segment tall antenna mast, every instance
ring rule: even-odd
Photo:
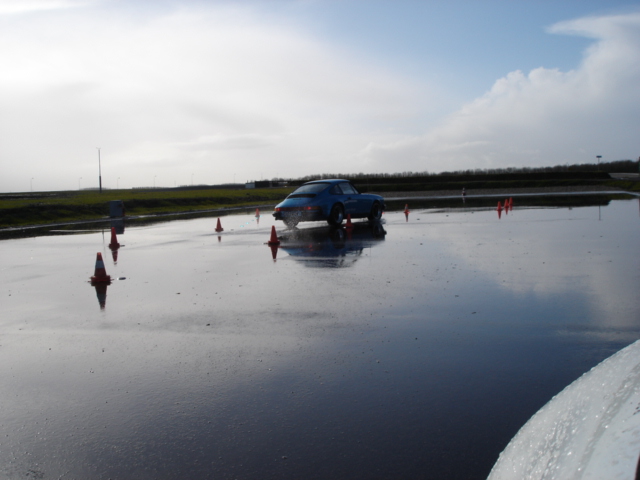
[[[99,190],[101,194],[102,192],[102,187],[101,174],[101,170],[100,151],[100,147],[96,147],[98,151],[99,165]]]

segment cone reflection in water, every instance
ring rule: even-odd
[[[271,250],[273,262],[274,261],[275,263],[277,255],[279,247],[280,246],[276,245],[270,244],[269,246]]]
[[[96,291],[96,295],[98,299],[101,311],[102,310],[104,310],[106,305],[107,290],[108,284],[107,283],[103,283],[94,285]]]
[[[218,218],[217,221],[217,225],[215,231],[217,232],[221,232],[225,229],[222,228],[220,218]]]
[[[111,281],[111,277],[106,274],[106,270],[104,265],[104,261],[103,261],[101,252],[98,252],[96,260],[94,276],[91,277],[92,284],[99,283],[105,283],[109,284]]]
[[[110,249],[115,250],[113,249],[117,249],[121,246],[120,245],[117,240],[116,231],[115,227],[111,227],[111,240],[109,246]]]
[[[498,215],[498,218],[501,219],[502,209],[498,209],[497,211]]]
[[[116,263],[117,265],[118,255],[118,249],[122,246],[118,243],[116,233],[116,229],[115,227],[111,227],[111,240],[109,246],[109,247],[112,252],[112,258],[115,266]]]
[[[408,210],[404,212],[405,218],[407,223],[408,221],[409,216],[409,212]]]

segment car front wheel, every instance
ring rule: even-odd
[[[382,210],[381,206],[378,202],[374,202],[371,208],[371,210],[368,216],[368,220],[373,222],[378,221],[381,219],[382,214]]]
[[[344,216],[344,210],[341,204],[335,204],[332,208],[328,219],[328,223],[333,226],[339,226],[343,222]]]

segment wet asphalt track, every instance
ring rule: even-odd
[[[68,232],[58,235],[2,241],[0,348],[0,478],[160,479],[201,478],[484,478],[507,442],[530,415],[576,377],[639,336],[638,201],[572,209],[516,209],[499,217],[493,209],[425,210],[386,213],[382,224],[373,227],[359,221],[352,232],[305,224],[295,232],[276,225],[282,243],[275,253],[267,246],[273,221],[264,213],[258,222],[252,214],[221,216],[224,232],[214,232],[216,216],[125,228],[115,261],[108,230]],[[113,280],[105,289],[89,285],[99,251]]]

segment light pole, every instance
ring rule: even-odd
[[[98,151],[99,165],[99,189],[100,193],[102,193],[102,189],[101,172],[101,166],[100,151],[100,147],[96,147]]]
[[[82,177],[79,177],[79,190],[81,190],[81,183]]]
[[[596,156],[597,160],[597,166],[598,170],[600,170],[599,166],[599,162],[602,157],[601,155],[598,155]]]
[[[192,172],[191,177],[191,186],[193,186],[193,178],[194,174]]]
[[[33,183],[34,177],[31,178],[31,184],[30,182],[31,188],[31,192],[33,192]]]
[[[153,184],[154,189],[155,189],[156,183],[156,179],[157,175],[154,175],[154,179]]]

